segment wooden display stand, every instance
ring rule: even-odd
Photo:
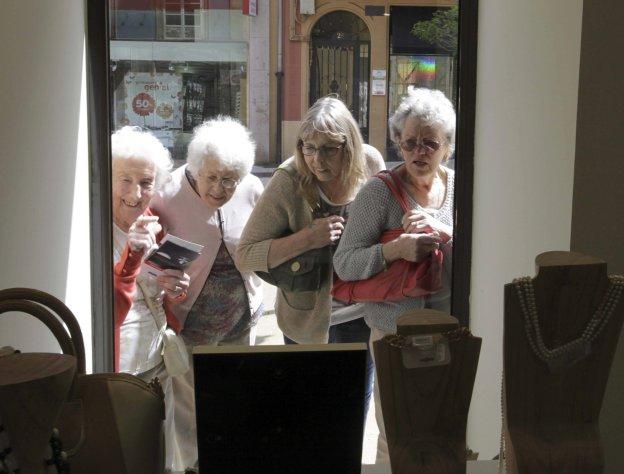
[[[515,282],[505,285],[504,353],[504,409],[507,473],[588,474],[603,472],[604,462],[598,426],[598,420],[610,368],[621,329],[624,310],[622,297],[615,307],[609,319],[590,344],[582,344],[583,350],[562,350],[557,357],[540,357],[535,341],[526,334],[531,331]],[[579,338],[588,326],[593,327],[592,319],[610,285],[605,262],[583,254],[568,252],[547,252],[536,257],[537,275],[532,281],[539,328],[545,347],[551,350]]]
[[[393,473],[457,474],[466,472],[466,445],[465,438],[467,418],[482,340],[473,336],[466,330],[460,330],[457,319],[443,312],[432,310],[418,310],[401,316],[397,322],[397,336],[388,336],[373,343],[386,433]],[[442,365],[415,367],[409,353],[414,350],[409,341],[411,335],[431,337],[434,342],[443,334],[448,342],[448,349],[440,350],[439,354],[448,350],[451,358]],[[419,356],[422,361],[428,358]]]
[[[70,355],[37,353],[17,354],[0,357],[0,418],[6,427],[12,451],[18,463],[20,472],[36,474],[45,472],[45,455],[54,425],[72,384],[76,367],[76,358]]]

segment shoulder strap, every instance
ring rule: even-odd
[[[405,195],[405,191],[400,179],[392,170],[381,170],[376,176],[382,180],[390,190],[395,198],[401,206],[404,212],[408,212],[411,208],[408,204],[407,199]]]
[[[144,299],[147,305],[159,331],[167,327],[166,316],[163,320],[162,316],[151,297],[144,283],[140,278],[136,278],[137,290],[143,292]]]

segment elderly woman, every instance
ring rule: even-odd
[[[382,179],[373,179],[364,186],[353,203],[346,229],[334,256],[334,268],[339,278],[349,281],[367,279],[382,271],[396,259],[418,262],[428,257],[434,249],[440,248],[444,254],[443,288],[433,295],[390,302],[365,302],[365,321],[371,328],[371,342],[396,331],[396,317],[409,310],[428,307],[449,311],[451,249],[453,232],[453,205],[454,171],[442,165],[454,151],[455,114],[452,104],[439,90],[410,88],[389,121],[391,137],[403,159],[402,163],[391,171],[406,192],[411,209],[406,214]],[[404,233],[394,240],[383,244],[379,243],[381,232],[402,226]],[[378,456],[388,456],[383,423],[378,415],[380,431]],[[381,415],[377,389],[375,390],[376,412]]]
[[[351,203],[360,188],[368,178],[385,167],[380,154],[372,147],[364,146],[357,124],[344,104],[336,98],[326,97],[320,99],[308,110],[299,128],[295,154],[277,169],[251,216],[241,238],[237,256],[239,267],[244,270],[266,272],[307,251],[338,244]],[[278,288],[276,306],[277,321],[287,343],[367,342],[369,332],[362,318],[363,313],[360,305],[347,306],[333,300],[330,293],[333,274],[328,264],[326,278],[318,290],[299,292]],[[368,387],[371,387],[373,373],[371,360]]]
[[[146,254],[162,236],[161,227],[149,208],[150,202],[155,193],[170,177],[169,173],[172,163],[169,153],[154,136],[134,127],[124,127],[111,136],[112,158],[112,196],[115,306],[115,350],[117,370],[137,375],[148,382],[155,377],[159,378],[165,395],[166,413],[165,433],[166,439],[166,465],[172,467],[174,447],[178,444],[173,417],[172,381],[165,370],[161,353],[163,340],[159,337],[160,321],[166,321],[168,325],[177,331],[181,328],[179,322],[170,310],[171,303],[183,299],[189,283],[189,276],[178,270],[167,270],[155,280],[143,278],[140,274],[141,264]]]
[[[233,260],[242,231],[263,189],[259,179],[250,174],[254,162],[255,146],[248,130],[236,120],[225,116],[220,116],[204,123],[196,129],[188,148],[187,163],[172,173],[172,180],[154,200],[153,207],[167,231],[181,238],[204,246],[202,253],[187,269],[191,279],[187,298],[172,305],[172,311],[183,326],[182,334],[189,349],[197,345],[249,345],[254,343],[256,322],[263,312],[261,280],[250,271],[238,271]],[[193,381],[192,369],[185,377],[176,377],[176,403],[180,402],[185,410],[175,417],[186,424],[191,438],[195,436]],[[196,445],[185,453],[185,459],[197,460]]]

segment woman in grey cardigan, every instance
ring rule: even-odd
[[[308,110],[299,128],[295,154],[277,169],[255,207],[242,234],[237,251],[237,263],[240,271],[260,271],[265,272],[309,250],[337,244],[341,235],[350,204],[367,179],[385,167],[379,151],[363,143],[358,126],[346,106],[336,98],[326,97],[320,99]],[[317,291],[292,292],[278,288],[275,308],[278,324],[287,343],[367,342],[369,331],[362,318],[361,305],[347,306],[331,300],[332,272]],[[323,211],[321,216],[313,215],[315,207]]]
[[[439,90],[410,88],[389,122],[391,136],[404,162],[392,170],[406,191],[412,209],[405,213],[382,179],[372,179],[363,187],[351,207],[349,221],[334,257],[334,268],[338,276],[347,282],[367,279],[384,270],[389,264],[399,259],[415,262],[423,260],[436,248],[440,248],[444,255],[443,289],[433,295],[390,302],[365,302],[365,320],[371,328],[371,342],[396,332],[396,317],[409,310],[429,307],[446,311],[450,310],[450,283],[452,248],[454,171],[442,165],[454,151],[455,115],[452,103]],[[375,394],[376,416],[380,431],[377,458],[388,458],[377,388]],[[380,236],[385,230],[402,227],[405,232],[396,239],[383,244],[379,243]]]

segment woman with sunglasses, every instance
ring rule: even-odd
[[[376,149],[363,143],[359,128],[346,106],[337,98],[325,97],[318,100],[307,112],[299,128],[294,156],[285,161],[276,171],[250,217],[238,247],[237,262],[240,270],[266,272],[310,250],[336,245],[341,236],[351,203],[366,180],[385,167],[382,157]],[[290,291],[278,287],[275,308],[278,324],[284,335],[285,343],[368,342],[369,329],[364,322],[361,305],[348,306],[332,300],[331,291],[333,272],[328,264],[326,277],[317,291]],[[372,389],[372,363],[371,359],[368,387]]]
[[[232,117],[220,116],[204,123],[195,129],[187,154],[187,163],[173,172],[171,182],[152,201],[152,207],[160,217],[160,221],[169,233],[188,241],[203,245],[202,254],[185,269],[191,279],[186,299],[171,305],[171,309],[182,325],[181,333],[189,350],[198,345],[254,345],[255,325],[263,311],[261,281],[255,274],[237,269],[234,263],[234,257],[239,239],[248,217],[264,189],[259,179],[250,173],[254,162],[255,145],[248,130]],[[192,368],[186,375],[174,378],[174,394],[177,409],[174,419],[187,428],[188,440],[181,457],[184,462],[176,468],[181,471],[198,460],[195,438],[195,419],[193,373]]]
[[[427,307],[450,312],[450,280],[453,228],[454,171],[442,165],[453,154],[456,118],[452,103],[440,91],[421,88],[410,88],[389,121],[390,135],[404,162],[392,170],[392,178],[399,181],[406,193],[412,210],[405,212],[382,179],[373,179],[364,186],[351,206],[350,216],[340,243],[334,255],[334,268],[338,276],[347,282],[367,279],[382,271],[395,260],[402,259],[413,262],[418,262],[428,257],[434,249],[440,248],[444,255],[443,287],[433,295],[390,302],[365,302],[365,319],[371,330],[371,343],[387,335],[396,333],[396,318],[407,311]],[[387,459],[388,455],[377,388],[375,390],[375,405],[380,434],[378,445],[378,459]],[[378,241],[384,231],[402,226],[404,233],[394,240],[383,244]]]

